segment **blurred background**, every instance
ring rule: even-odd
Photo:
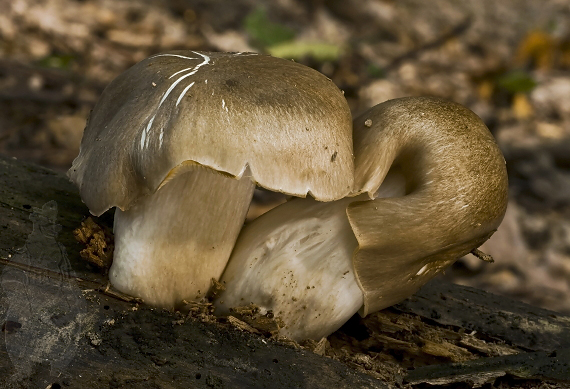
[[[493,132],[506,158],[509,172],[511,200],[503,226],[482,249],[496,257],[493,265],[471,258],[464,258],[443,276],[448,279],[512,297],[553,310],[570,313],[570,0],[431,0],[278,0],[270,2],[251,0],[0,0],[0,154],[34,162],[65,173],[77,153],[86,119],[105,86],[121,72],[151,54],[174,49],[221,51],[255,51],[291,59],[312,67],[327,75],[343,90],[354,114],[388,99],[412,95],[436,95],[456,101],[475,111]],[[263,211],[283,199],[259,190],[253,212]]]

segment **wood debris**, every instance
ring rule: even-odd
[[[102,227],[95,222],[91,217],[89,217],[82,222],[81,221],[81,226],[73,231],[73,234],[76,240],[87,247],[80,251],[81,257],[98,268],[106,271],[111,267],[114,248],[114,241],[112,232],[106,227]]]
[[[283,328],[284,324],[281,319],[278,318],[270,311],[264,315],[260,313],[259,307],[251,303],[250,305],[238,307],[230,308],[230,311],[233,316],[246,323],[257,330],[262,334],[266,336],[277,336],[280,328]]]

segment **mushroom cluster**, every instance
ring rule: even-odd
[[[109,277],[113,286],[152,305],[174,309],[180,302],[204,297],[213,277],[226,287],[215,303],[217,315],[227,314],[230,308],[255,303],[263,313],[273,312],[285,324],[280,333],[296,340],[327,336],[358,311],[363,315],[382,309],[407,297],[457,258],[480,246],[499,226],[507,205],[507,180],[504,160],[490,132],[476,115],[460,105],[436,98],[402,98],[377,105],[353,121],[343,94],[328,78],[309,68],[290,61],[249,53],[212,53],[180,51],[151,56],[123,73],[106,88],[91,116],[84,133],[79,154],[68,174],[80,189],[81,197],[96,216],[115,206],[115,254]],[[242,227],[255,185],[296,197]]]

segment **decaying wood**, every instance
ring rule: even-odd
[[[0,265],[2,288],[0,311],[3,333],[0,337],[0,387],[59,387],[166,388],[190,387],[231,388],[267,387],[350,388],[420,387],[425,384],[479,386],[487,382],[527,382],[543,380],[563,388],[570,376],[570,317],[533,307],[474,289],[457,286],[434,280],[413,297],[396,306],[363,319],[354,318],[335,334],[318,342],[306,342],[304,350],[270,338],[273,329],[257,328],[242,311],[223,321],[209,320],[210,305],[190,305],[178,313],[148,308],[143,304],[118,298],[104,288],[107,283],[105,273],[79,256],[84,247],[74,239],[73,232],[89,215],[75,189],[64,176],[36,166],[0,157]],[[93,220],[101,226],[112,227],[112,213]]]

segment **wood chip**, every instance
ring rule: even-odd
[[[228,322],[235,327],[243,331],[256,334],[261,334],[260,332],[243,321],[231,315],[227,317]]]

